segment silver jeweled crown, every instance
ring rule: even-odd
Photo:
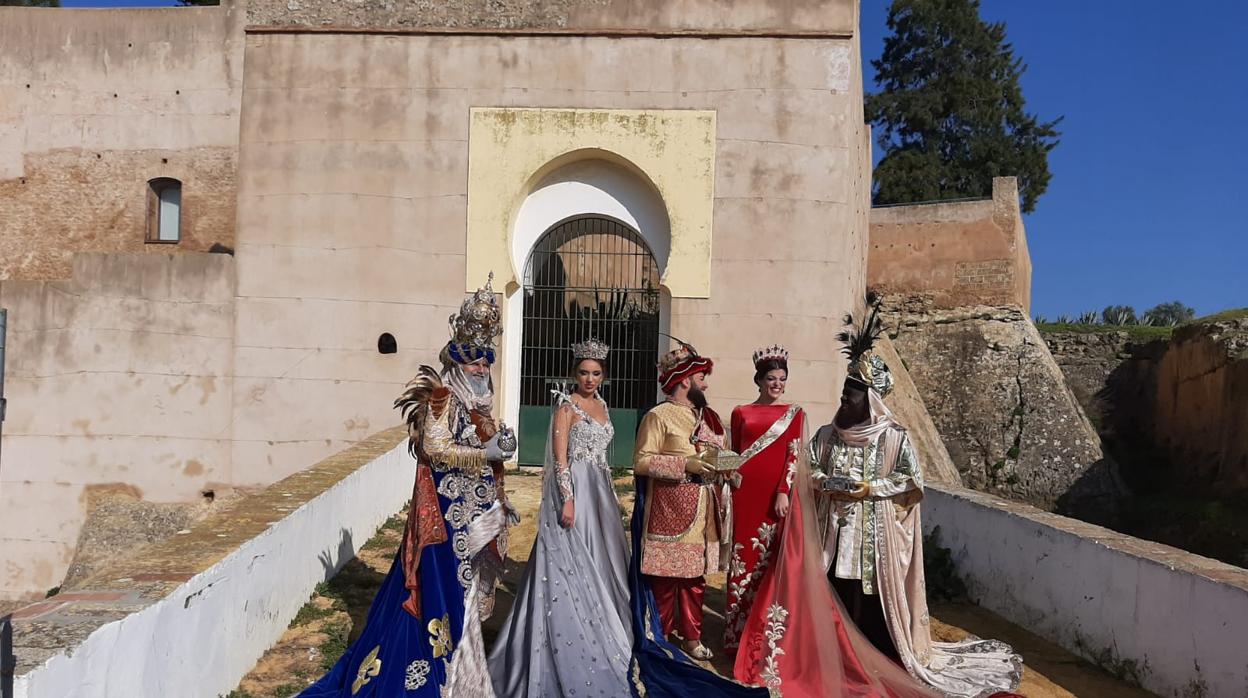
[[[484,349],[493,347],[495,339],[502,333],[501,312],[492,288],[493,272],[490,272],[486,285],[464,300],[459,313],[450,316],[451,342],[458,345]]]
[[[753,363],[756,365],[765,360],[779,360],[787,363],[789,355],[787,349],[777,344],[755,350],[753,354]]]
[[[601,361],[606,359],[610,351],[610,347],[604,343],[592,337],[583,342],[574,343],[570,346],[575,360],[590,359]]]

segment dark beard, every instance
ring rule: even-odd
[[[689,400],[696,409],[703,409],[708,406],[708,402],[704,392],[700,389],[695,387],[690,387],[687,394]]]
[[[844,429],[849,429],[869,421],[870,417],[869,407],[865,405],[857,409],[853,407],[842,405],[834,417],[834,424],[838,427]]]

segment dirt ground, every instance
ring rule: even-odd
[[[373,596],[387,573],[401,537],[405,512],[399,512],[366,544],[356,559],[346,565],[333,579],[319,586],[277,644],[268,651],[228,698],[282,698],[296,694],[331,667],[352,640],[360,633]],[[969,634],[1006,640],[1024,656],[1025,671],[1020,693],[1030,698],[1063,698],[1074,696],[1104,698],[1142,698],[1153,695],[1133,687],[1031,633],[973,605],[942,603],[931,606],[935,640],[958,640]],[[541,496],[540,478],[534,472],[508,472],[507,489],[511,500],[525,517],[511,532],[509,562],[493,617],[485,624],[484,635],[488,648],[511,605],[514,589],[536,536],[536,512]],[[723,574],[708,577],[703,636],[717,657],[710,666],[724,674],[732,670],[716,640],[722,636],[725,579]],[[632,478],[617,479],[622,515],[632,507]]]

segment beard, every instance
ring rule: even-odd
[[[453,364],[445,370],[443,376],[448,386],[459,400],[465,407],[488,414],[492,407],[492,385],[489,375],[478,377],[473,376],[463,369],[463,365]]]
[[[691,386],[688,391],[687,396],[690,402],[698,409],[703,409],[708,406],[708,402],[705,393],[699,388]]]
[[[482,376],[476,376],[469,374],[465,374],[469,386],[475,396],[479,398],[491,395],[490,378],[488,375]]]
[[[841,428],[850,428],[869,421],[870,417],[870,411],[869,406],[866,402],[855,404],[843,402],[834,417],[834,423]]]

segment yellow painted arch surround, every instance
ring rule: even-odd
[[[476,290],[493,270],[498,290],[505,289],[516,283],[522,270],[514,268],[511,251],[516,215],[525,199],[552,171],[582,159],[603,159],[629,169],[653,186],[666,208],[670,226],[670,250],[661,283],[674,298],[709,298],[715,162],[716,112],[701,110],[634,110],[475,108],[470,109],[466,292]]]

